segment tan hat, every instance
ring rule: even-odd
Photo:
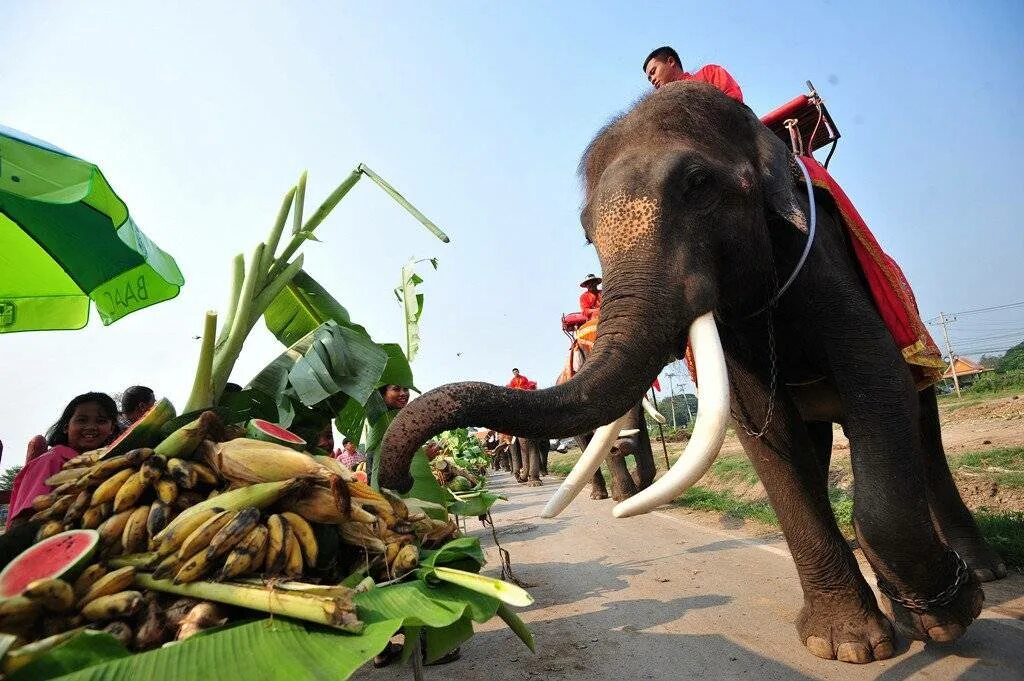
[[[593,274],[587,274],[586,278],[580,283],[580,286],[586,288],[590,283],[599,284],[602,282],[602,278],[597,276]]]

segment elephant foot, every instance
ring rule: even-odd
[[[543,486],[543,482],[539,479],[529,479],[526,484],[530,487],[538,487]]]
[[[987,582],[1005,578],[1007,574],[1006,564],[998,554],[979,536],[974,535],[957,539],[946,536],[946,543],[964,559],[979,582]]]
[[[592,488],[590,498],[594,500],[603,500],[608,499],[608,494],[606,490],[596,488]]]
[[[523,484],[527,482],[527,478],[523,477],[521,477],[517,475],[516,479],[519,484]]]
[[[891,658],[895,651],[895,637],[892,624],[881,613],[874,602],[865,603],[858,596],[854,595],[841,599],[825,597],[810,598],[806,601],[798,619],[797,628],[801,640],[810,652],[819,658],[859,664]]]
[[[952,601],[945,605],[931,607],[926,610],[912,609],[903,604],[892,600],[883,593],[880,598],[883,611],[891,618],[899,632],[909,638],[926,641],[933,641],[942,643],[954,641],[964,634],[968,626],[981,612],[984,599],[984,593],[976,576],[970,571],[967,582],[960,587]]]

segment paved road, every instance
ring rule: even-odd
[[[559,519],[543,520],[538,514],[554,487],[528,488],[517,485],[504,473],[492,481],[510,500],[497,506],[495,520],[502,545],[511,552],[514,574],[529,585],[537,603],[520,613],[536,636],[538,649],[534,656],[497,620],[484,626],[464,647],[460,661],[426,670],[427,680],[572,679],[630,681],[642,679],[874,679],[888,681],[899,679],[1024,679],[1024,577],[1018,574],[986,588],[986,610],[963,639],[947,647],[902,642],[897,658],[860,667],[813,658],[799,643],[792,623],[802,600],[796,575],[784,543],[774,537],[756,538],[739,527],[727,528],[716,518],[669,510],[617,521],[610,516],[611,502],[579,498]],[[498,557],[491,535],[474,519],[467,521],[470,533],[480,537],[490,560],[485,572],[498,577]],[[359,674],[364,679],[412,678],[410,670],[392,668]]]

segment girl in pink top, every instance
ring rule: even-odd
[[[45,453],[27,462],[21,472],[17,475],[12,489],[8,520],[8,528],[28,518],[32,513],[31,503],[36,496],[49,493],[51,489],[44,481],[62,469],[64,463],[81,453],[99,448],[110,442],[120,431],[117,419],[118,410],[113,399],[104,393],[90,392],[76,397],[68,404],[57,423],[48,432],[47,443],[51,448]]]

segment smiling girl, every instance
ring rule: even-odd
[[[113,399],[104,393],[90,392],[76,397],[68,404],[61,416],[48,433],[47,444],[51,447],[47,452],[29,461],[18,475],[14,483],[11,497],[8,528],[32,515],[31,503],[36,496],[49,493],[51,489],[44,481],[60,470],[65,462],[81,453],[102,447],[113,439],[120,431],[117,419],[118,410]]]

